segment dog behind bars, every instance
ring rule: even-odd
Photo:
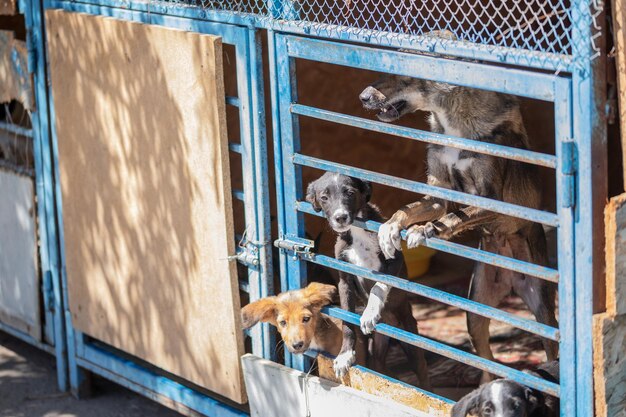
[[[433,132],[522,149],[529,149],[529,142],[520,111],[518,99],[510,95],[401,76],[387,75],[363,91],[359,96],[364,108],[376,111],[378,119],[385,122],[391,122],[418,110],[430,112],[428,121]],[[395,250],[400,250],[400,230],[407,229],[407,245],[412,248],[432,237],[448,239],[469,229],[480,230],[480,249],[540,265],[547,265],[547,252],[545,234],[540,224],[499,214],[478,207],[464,206],[452,211],[447,201],[430,196],[425,197],[400,209],[379,229],[379,242],[384,255],[393,258]],[[542,202],[538,172],[535,166],[460,149],[429,144],[427,151],[427,184],[537,209]],[[469,294],[470,299],[496,308],[506,296],[513,292],[522,298],[539,322],[556,327],[555,308],[555,285],[540,279],[478,262],[474,269]],[[467,313],[468,330],[474,347],[481,357],[494,359],[489,343],[489,319],[475,314]],[[556,358],[558,346],[554,341],[543,340],[549,361]],[[483,383],[491,379],[489,374],[483,373]]]

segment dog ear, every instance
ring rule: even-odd
[[[368,181],[357,179],[357,181],[358,187],[360,191],[365,198],[366,202],[369,202],[371,198],[372,192],[372,186],[370,182]]]
[[[525,396],[528,406],[528,413],[531,414],[542,407],[544,406],[545,398],[542,393],[535,391],[530,388],[525,388]]]
[[[309,184],[307,188],[306,199],[306,201],[310,203],[313,207],[313,209],[317,212],[321,211],[321,207],[318,202],[316,196],[316,181],[314,181]]]
[[[241,317],[243,328],[247,329],[259,322],[268,322],[276,326],[276,319],[277,313],[275,297],[266,297],[244,306],[241,310]]]
[[[335,297],[337,292],[336,286],[314,282],[303,289],[303,297],[308,300],[310,306],[316,308],[320,308],[324,306],[332,303]]]
[[[453,407],[451,413],[451,417],[466,417],[468,414],[477,415],[478,413],[480,403],[480,399],[482,388],[479,388],[469,393],[459,400]]]

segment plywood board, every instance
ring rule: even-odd
[[[24,41],[15,40],[13,31],[0,30],[0,103],[5,103],[14,100],[20,101],[27,110],[34,110],[34,99],[31,74],[28,71],[28,55],[26,46]]]
[[[626,193],[619,196],[614,197],[610,200],[605,209],[606,261],[606,297],[607,315],[612,316],[626,314]]]
[[[244,349],[239,317],[240,306],[235,266],[226,259],[235,252],[225,118],[221,42],[220,38],[102,17],[51,10],[46,11],[53,101],[55,106],[69,299],[73,325],[85,333],[196,384],[241,403],[246,401],[239,359]]]
[[[377,397],[327,380],[312,376],[308,376],[304,373],[252,355],[245,355],[242,359],[244,373],[250,404],[251,417],[294,417],[299,416],[322,417],[346,417],[350,416],[369,417],[381,416],[390,417],[425,417],[429,415],[386,399]]]
[[[394,382],[372,372],[369,372],[358,366],[351,367],[347,376],[340,381],[336,378],[333,368],[333,360],[322,355],[317,355],[318,367],[320,376],[331,381],[344,384],[344,385],[375,396],[392,400],[397,403],[403,404],[409,407],[424,413],[432,417],[449,417],[453,404],[426,394],[406,384],[399,382]]]
[[[623,352],[626,345],[626,315],[611,317],[607,314],[594,315],[594,376],[596,411],[596,417],[626,417],[626,357]]]
[[[37,339],[41,339],[40,301],[36,219],[36,209],[34,199],[33,181],[29,177],[17,175],[0,169],[0,321]]]
[[[0,0],[0,15],[15,15],[17,12],[17,1],[15,0]]]

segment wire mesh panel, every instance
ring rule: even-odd
[[[255,15],[263,25],[269,25],[287,30],[289,26],[299,27],[307,33],[342,39],[360,38],[369,43],[394,46],[401,37],[405,44],[431,49],[447,50],[446,45],[457,41],[453,49],[480,48],[495,60],[567,71],[570,61],[563,63],[564,57],[575,56],[587,62],[590,50],[597,52],[595,42],[600,28],[597,19],[603,7],[602,0],[446,0],[440,1],[390,0],[220,0],[151,0],[151,3],[175,3],[204,9]],[[590,40],[581,42],[576,38],[575,28],[587,28],[594,25],[596,31]]]

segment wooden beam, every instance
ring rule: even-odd
[[[622,154],[624,183],[626,186],[626,0],[612,0],[613,29],[614,33],[614,42],[616,57],[617,74],[619,118],[621,131]]]
[[[333,369],[333,360],[322,355],[318,355],[318,367],[320,377],[358,390],[373,395],[394,401],[419,411],[433,417],[449,417],[452,404],[431,396],[408,385],[390,380],[382,377],[374,373],[365,371],[358,367],[354,367],[350,368],[349,374],[341,381],[336,378]]]

